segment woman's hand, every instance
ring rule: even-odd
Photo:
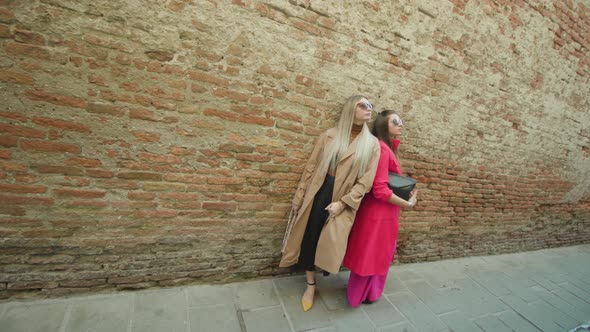
[[[329,211],[330,217],[334,217],[338,215],[344,210],[345,206],[344,202],[338,201],[337,202],[333,202],[326,207],[325,210]]]
[[[412,191],[411,195],[408,201],[406,201],[410,204],[406,207],[411,209],[412,208],[416,205],[417,201],[417,190],[413,190],[415,191]]]

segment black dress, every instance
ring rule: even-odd
[[[314,271],[314,265],[317,246],[321,231],[325,223],[329,216],[329,212],[325,209],[332,201],[333,190],[334,188],[335,176],[327,174],[325,179],[321,187],[315,195],[312,207],[302,241],[301,245],[301,249],[297,266],[308,271]]]

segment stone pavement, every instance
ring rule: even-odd
[[[202,285],[44,300],[0,302],[0,332],[98,331],[105,332],[241,331],[255,332],[310,331],[571,331],[590,322],[590,245],[568,247],[513,254],[465,258],[425,263],[396,265],[391,268],[384,295],[378,302],[353,309],[347,304],[345,287],[348,273],[344,272],[326,277],[318,275],[318,290],[314,307],[307,313],[302,311],[299,300],[306,283],[302,275],[220,285]]]

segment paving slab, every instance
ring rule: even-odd
[[[388,278],[387,276],[383,294],[388,295],[398,292],[408,291],[408,289],[403,282],[399,277],[398,273],[399,268],[396,266],[389,268]]]
[[[449,301],[448,297],[444,296],[441,292],[436,290],[430,286],[427,282],[420,280],[410,281],[404,283],[410,291],[419,297],[421,301],[425,303],[431,309],[433,313],[439,315],[456,310],[458,307],[456,303]]]
[[[317,289],[319,289],[319,298],[328,310],[333,310],[344,309],[350,307],[348,302],[346,290],[347,288],[347,280],[342,279],[338,274],[332,274],[327,277],[320,277],[316,278]]]
[[[480,327],[483,331],[506,332],[512,332],[512,329],[497,317],[494,315],[488,315],[475,319],[475,324]]]
[[[521,315],[512,310],[508,310],[498,314],[497,317],[514,331],[521,332],[537,332],[542,331],[532,324]]]
[[[379,329],[379,332],[418,332],[413,325],[412,326],[409,322],[405,322],[403,323],[391,326],[384,327]]]
[[[377,328],[369,318],[366,312],[362,310],[357,310],[349,307],[347,308],[338,310],[330,311],[330,319],[335,331],[344,332],[366,331],[369,332],[373,331],[377,331]]]
[[[185,288],[185,292],[187,295],[189,307],[223,305],[233,305],[235,296],[235,285],[199,285]]]
[[[158,332],[165,331],[167,332],[186,331],[188,324],[188,304],[185,294],[182,289],[173,289],[169,290],[162,290],[138,293],[135,297],[134,306],[134,311],[132,317],[132,332]]]
[[[274,287],[273,282],[270,278],[265,280],[255,281],[241,283],[237,286],[236,293],[236,297],[239,308],[243,310],[259,308],[279,305],[279,300]]]
[[[133,296],[129,295],[127,296],[115,296],[92,298],[76,301],[71,304],[71,309],[65,330],[67,332],[76,332],[80,331],[91,332],[127,332],[131,322],[131,313],[133,309]]]
[[[466,316],[462,312],[458,311],[452,311],[454,312],[447,313],[438,317],[454,332],[480,332],[483,330],[474,323],[472,319]]]
[[[376,327],[382,327],[390,325],[398,324],[406,321],[405,317],[402,314],[399,309],[395,307],[389,299],[396,298],[397,294],[404,294],[402,293],[396,293],[386,297],[382,297],[379,301],[366,305],[360,305],[361,310],[364,310],[370,319]]]
[[[392,295],[386,297],[403,315],[419,331],[440,331],[447,328],[445,324],[414,294],[410,292],[402,292]]]
[[[456,305],[459,310],[463,311],[467,317],[477,317],[491,313],[497,313],[506,310],[508,307],[495,296],[472,279],[468,278],[463,278],[455,281],[454,286],[440,291],[448,300]]]
[[[245,325],[247,331],[260,332],[290,332],[291,328],[281,307],[277,306],[278,307],[273,307],[243,312],[243,316]]]
[[[564,327],[559,325],[555,322],[553,320],[548,313],[537,309],[545,309],[540,305],[530,304],[525,302],[521,299],[513,295],[507,295],[509,296],[502,297],[501,300],[513,309],[517,313],[523,317],[534,325],[538,328],[543,331],[562,331],[566,330]]]
[[[234,305],[220,304],[222,305],[206,306],[201,306],[193,308],[189,308],[189,323],[191,332],[241,332],[240,319],[239,321],[238,313]]]
[[[68,305],[67,303],[50,303],[27,304],[11,306],[6,309],[0,321],[0,326],[2,331],[19,332],[36,332],[59,331],[64,319]]]

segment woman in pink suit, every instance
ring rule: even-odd
[[[349,238],[348,245],[343,264],[351,270],[347,292],[349,301],[353,308],[363,303],[371,303],[377,301],[382,295],[389,267],[394,257],[399,226],[400,207],[413,208],[416,203],[416,191],[414,191],[408,201],[396,196],[388,186],[388,175],[389,171],[402,174],[401,168],[396,156],[397,148],[400,142],[397,138],[402,134],[403,121],[395,111],[385,110],[377,115],[372,133],[379,139],[381,153],[376,174],[371,191],[365,195],[359,208]]]

